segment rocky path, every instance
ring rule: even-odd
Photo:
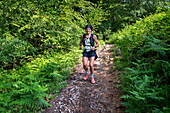
[[[50,103],[53,106],[46,109],[40,112],[43,113],[123,113],[124,109],[121,105],[120,102],[121,102],[120,95],[120,90],[114,86],[120,83],[117,79],[119,72],[120,71],[112,71],[113,66],[113,52],[111,51],[113,47],[113,45],[107,44],[107,45],[100,47],[97,51],[99,58],[95,61],[94,66],[95,71],[94,75],[96,83],[95,84],[91,84],[90,79],[90,77],[85,81],[82,79],[84,75],[84,72],[82,63],[77,65],[77,68],[76,68],[74,73],[68,78],[67,83],[68,81],[68,86],[63,89],[62,90]]]

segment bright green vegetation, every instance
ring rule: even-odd
[[[59,90],[67,85],[65,81],[72,71],[71,71],[79,61],[82,55],[82,51],[78,47],[81,35],[85,32],[84,27],[88,24],[92,24],[95,30],[94,33],[97,31],[98,27],[104,19],[104,12],[99,5],[93,5],[95,4],[83,0],[79,1],[69,0],[71,1],[55,0],[51,0],[50,2],[46,0],[13,0],[7,1],[3,0],[5,1],[0,1],[0,20],[1,24],[0,33],[0,99],[0,112],[4,112],[8,113],[15,112],[35,112],[49,106],[48,102],[44,99],[46,98],[53,99]],[[76,8],[81,8],[82,11],[77,11]],[[47,96],[50,94],[54,95],[51,97]]]
[[[118,30],[122,29],[129,24],[135,23],[137,19],[138,20],[139,20],[148,16],[155,13],[158,7],[160,7],[164,9],[165,4],[168,4],[163,1],[165,0],[103,0],[103,2],[101,5],[106,13],[107,20],[104,20],[101,25],[99,25],[100,30],[99,31],[104,35],[103,39],[106,40],[110,39],[113,32],[117,32]],[[97,3],[98,0],[88,0],[96,3]]]
[[[44,51],[47,50],[55,49],[55,51],[68,50],[73,46],[77,46],[79,42],[80,37],[84,32],[84,26],[88,23],[93,25],[97,31],[97,26],[101,24],[101,22],[104,18],[104,13],[99,6],[92,6],[92,3],[85,1],[77,2],[73,0],[68,2],[68,1],[55,1],[48,2],[45,0],[38,1],[36,0],[22,0],[20,1],[16,0],[11,1],[1,1],[0,4],[1,10],[0,14],[1,16],[0,20],[1,22],[0,35],[1,37],[0,42],[2,46],[0,49],[1,50],[0,55],[0,59],[1,67],[6,68],[4,67],[11,68],[16,67],[16,65],[21,65],[24,60],[20,59],[32,59],[32,55],[34,58],[38,54],[44,54]],[[79,6],[82,10],[82,13],[74,10],[74,8]],[[90,23],[88,22],[90,19]]]
[[[12,113],[19,112],[29,113],[39,111],[44,108],[50,106],[45,98],[53,99],[59,91],[67,85],[65,81],[72,71],[72,70],[81,59],[82,54],[82,50],[79,50],[79,46],[80,36],[85,33],[84,26],[90,23],[94,28],[93,33],[97,35],[101,46],[103,42],[102,39],[107,40],[107,42],[114,43],[122,49],[122,58],[117,61],[119,68],[122,69],[121,80],[122,85],[121,86],[125,93],[122,97],[127,101],[123,103],[127,108],[127,112],[157,112],[166,111],[169,109],[168,98],[168,86],[169,62],[168,58],[169,52],[169,16],[166,8],[164,8],[165,2],[162,0],[150,0],[146,1],[134,0],[126,2],[122,2],[125,0],[105,0],[101,1],[97,0],[27,0],[4,0],[0,2],[0,83],[0,112]],[[49,97],[50,93],[54,96]]]
[[[49,105],[45,100],[45,97],[48,97],[47,93],[48,94],[54,94],[59,92],[59,89],[63,88],[66,84],[67,83],[61,81],[64,81],[70,74],[70,67],[74,67],[80,55],[81,55],[80,52],[72,51],[68,53],[63,52],[57,53],[53,53],[52,56],[49,52],[46,56],[39,56],[34,60],[25,64],[22,68],[20,68],[9,70],[6,71],[1,69],[0,81],[1,92],[0,97],[1,101],[0,105],[2,106],[0,108],[1,112],[16,112],[19,110],[20,112],[24,112],[35,111],[40,109]],[[11,109],[6,109],[6,108],[10,108]]]
[[[170,26],[170,14],[169,9],[168,11],[154,14],[141,20],[136,22],[136,24],[130,25],[126,27],[120,31],[114,34],[108,42],[114,42],[121,49],[122,55],[121,59],[114,59],[117,64],[117,68],[122,70],[120,77],[121,81],[121,85],[120,85],[124,92],[124,95],[120,98],[122,98],[127,102],[123,102],[123,104],[127,109],[126,111],[131,113],[150,112],[157,113],[170,112],[170,106],[169,99],[170,97],[168,93],[169,89],[170,60],[169,59],[170,53],[169,48]]]

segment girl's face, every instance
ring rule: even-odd
[[[91,33],[91,29],[89,28],[87,28],[86,31],[87,34],[90,34]]]

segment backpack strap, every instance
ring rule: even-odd
[[[90,41],[92,48],[94,45],[94,43],[93,34],[91,34]]]

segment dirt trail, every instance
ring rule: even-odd
[[[68,86],[63,89],[62,90],[50,103],[50,104],[54,106],[48,108],[43,111],[40,112],[45,113],[123,113],[124,109],[121,105],[120,103],[121,101],[119,97],[120,97],[120,90],[114,86],[120,83],[119,82],[116,78],[118,77],[119,72],[117,71],[112,71],[113,65],[113,52],[111,51],[113,47],[113,45],[107,44],[107,45],[100,47],[97,51],[99,58],[95,61],[94,65],[95,75],[94,75],[96,83],[95,84],[91,84],[90,79],[90,77],[85,81],[82,79],[84,75],[84,72],[82,63],[77,65],[76,71],[68,78],[67,83],[68,81]]]

